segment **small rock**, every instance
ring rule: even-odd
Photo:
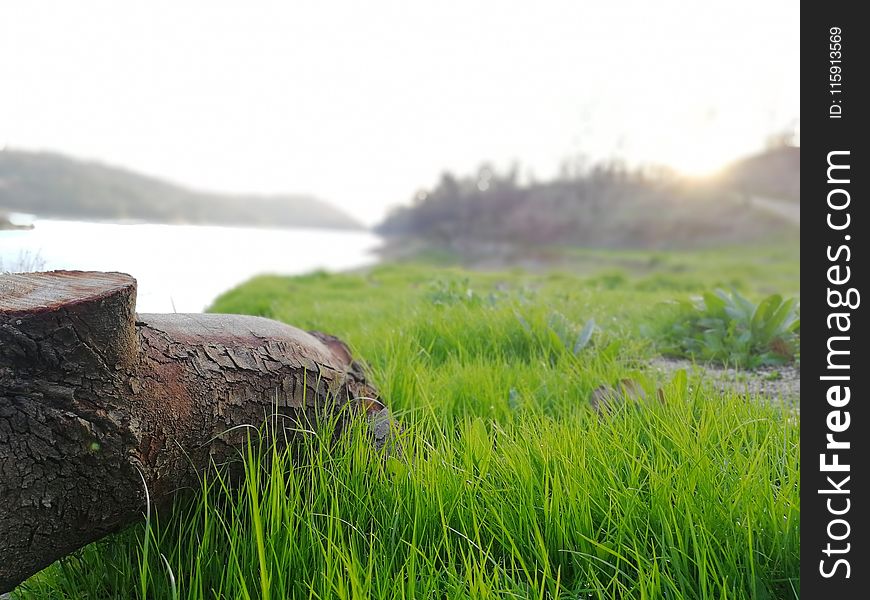
[[[610,412],[625,404],[627,402],[632,402],[636,404],[640,404],[646,401],[647,397],[646,392],[636,380],[629,378],[622,378],[615,388],[607,385],[601,385],[594,389],[590,397],[590,406],[599,413]]]

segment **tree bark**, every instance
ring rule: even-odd
[[[136,281],[126,274],[57,271],[46,273],[0,275],[0,593],[7,591],[55,560],[144,516],[146,487],[155,504],[170,502],[176,490],[196,484],[197,474],[214,460],[219,463],[238,455],[235,448],[246,440],[246,425],[260,426],[276,410],[297,428],[313,419],[331,416],[340,424],[356,412],[370,415],[376,444],[383,445],[391,430],[389,414],[340,339],[258,317],[210,314],[135,314]]]

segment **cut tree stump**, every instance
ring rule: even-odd
[[[135,314],[136,280],[122,273],[56,271],[43,273],[0,275],[0,593],[7,591],[57,559],[145,516],[145,485],[155,506],[170,503],[175,491],[197,484],[199,474],[209,465],[233,459],[248,436],[246,424],[258,427],[276,411],[287,417],[289,435],[314,419],[332,417],[341,426],[354,414],[368,414],[375,444],[382,447],[390,434],[392,420],[345,344],[331,336],[302,330],[260,317],[211,314]]]

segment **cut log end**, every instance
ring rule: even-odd
[[[80,305],[96,303],[117,295],[128,295],[135,302],[136,280],[128,274],[113,272],[92,272],[59,270],[47,272],[7,274],[0,277],[0,314],[5,316],[30,315],[66,309]]]
[[[136,337],[134,328],[136,285],[134,277],[121,273],[66,271],[0,275],[0,360],[5,358],[19,368],[28,370],[57,368],[60,362],[68,362],[86,371],[126,368],[135,360]]]

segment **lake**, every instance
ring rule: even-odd
[[[381,239],[372,233],[311,229],[260,229],[236,227],[144,224],[117,224],[48,220],[35,220],[33,230],[0,231],[0,270],[15,270],[16,266],[36,263],[38,270],[72,269],[79,270],[121,271],[138,279],[137,312],[201,312],[221,293],[257,274],[300,274],[320,269],[331,271],[351,269],[377,262],[372,252]]]

